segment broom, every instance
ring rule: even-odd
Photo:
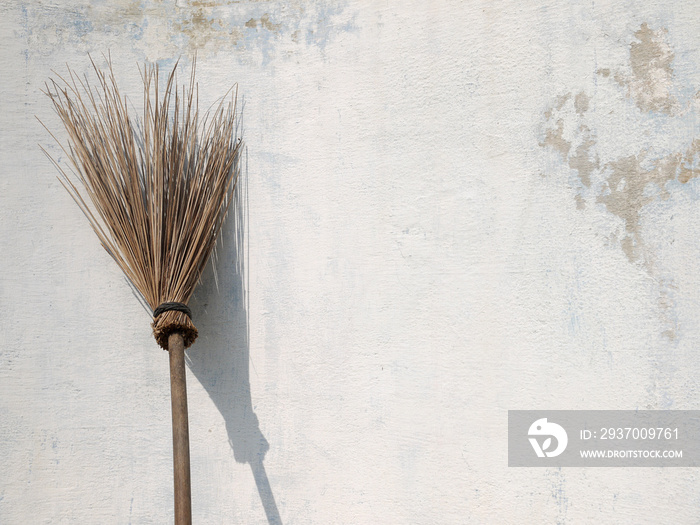
[[[67,145],[63,144],[52,135],[68,158],[72,169],[67,172],[44,150],[59,171],[59,179],[84,213],[103,246],[121,269],[139,296],[150,308],[153,315],[152,330],[157,343],[169,352],[173,433],[175,524],[191,524],[191,505],[188,420],[184,352],[196,339],[197,331],[187,304],[214,248],[232,198],[239,172],[241,140],[238,136],[236,112],[237,91],[233,88],[213,111],[208,111],[200,118],[193,62],[189,85],[178,89],[175,65],[163,88],[159,85],[159,66],[144,65],[142,71],[144,106],[142,118],[131,118],[126,99],[119,93],[110,58],[107,72],[101,70],[90,57],[98,82],[94,85],[68,68],[68,76],[50,80],[45,90],[68,135]]]

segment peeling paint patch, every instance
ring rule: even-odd
[[[642,237],[640,215],[642,208],[656,199],[656,196],[648,191],[648,185],[652,184],[658,188],[660,197],[664,199],[670,197],[665,184],[676,180],[684,185],[698,176],[698,156],[700,152],[700,140],[696,139],[685,153],[674,153],[651,162],[648,168],[647,151],[642,151],[637,155],[623,158],[605,165],[608,175],[604,192],[597,197],[597,202],[603,203],[608,211],[624,220],[627,235],[622,242],[622,248],[631,261],[641,260]]]
[[[549,110],[550,116],[555,122],[545,121],[545,136],[540,145],[558,152],[565,161],[567,167],[575,172],[582,188],[595,190],[590,195],[596,202],[604,205],[607,211],[624,221],[625,233],[620,240],[622,249],[631,262],[642,260],[642,237],[640,216],[643,208],[658,197],[667,199],[669,195],[666,185],[673,180],[685,184],[700,175],[700,139],[695,139],[685,151],[672,153],[657,159],[651,158],[648,151],[643,150],[634,155],[622,157],[608,162],[601,166],[596,150],[597,142],[595,135],[585,123],[578,123],[574,133],[568,140],[565,136],[565,117]],[[577,193],[576,204],[578,209],[585,209],[585,198]],[[649,185],[656,187],[657,191],[650,191]]]
[[[644,193],[648,183],[654,183],[662,187],[664,182],[655,171],[649,171],[642,168],[642,164],[645,159],[646,154],[643,152],[638,155],[623,158],[605,165],[608,176],[602,193],[597,196],[597,202],[604,204],[608,211],[624,220],[626,234],[621,240],[621,247],[630,261],[640,260],[642,242],[640,218],[641,209],[647,204],[653,201],[655,198]]]
[[[548,146],[561,153],[563,157],[567,158],[572,144],[564,138],[564,121],[560,118],[556,123],[556,127],[547,127],[544,140],[539,145],[543,147]]]
[[[665,149],[657,151],[653,140],[647,140],[652,125],[658,124],[660,138],[667,139],[667,126],[673,122],[692,128],[700,115],[700,97],[697,90],[680,112],[681,103],[671,94],[674,87],[672,65],[674,54],[665,30],[654,31],[645,23],[634,34],[635,41],[630,46],[628,68],[612,69],[603,67],[597,71],[598,77],[612,81],[610,85],[620,90],[620,102],[626,97],[632,100],[641,112],[633,112],[639,125],[637,139],[647,141],[635,147],[634,138],[628,139],[626,152],[617,154],[599,143],[598,132],[609,134],[609,130],[595,129],[602,122],[615,126],[615,117],[603,119],[596,112],[596,92],[573,91],[556,96],[544,111],[540,145],[560,158],[573,190],[576,210],[592,208],[602,211],[617,219],[609,231],[601,232],[614,246],[618,246],[630,263],[639,264],[657,284],[659,321],[661,325],[660,336],[671,342],[677,339],[678,324],[674,295],[675,285],[672,279],[664,276],[656,255],[644,238],[644,223],[656,209],[650,205],[671,198],[672,187],[678,189],[700,176],[700,139],[696,138],[675,148],[662,140]],[[625,103],[618,103],[622,106],[611,111],[621,115],[631,115]],[[611,110],[608,102],[605,114]],[[604,150],[605,160],[599,159]]]
[[[284,25],[280,23],[272,23],[270,19],[270,15],[268,13],[264,13],[257,21],[255,18],[252,18],[244,25],[248,28],[257,30],[259,28],[272,32],[279,32]]]
[[[645,22],[639,30],[635,32],[635,41],[630,44],[630,56],[631,76],[618,71],[614,77],[615,81],[622,86],[627,88],[628,96],[634,99],[638,108],[645,112],[654,111],[672,115],[678,108],[678,102],[671,93],[671,88],[673,81],[673,72],[672,65],[675,55],[667,40],[667,29],[654,31]]]
[[[593,150],[596,142],[592,136],[590,129],[586,126],[582,124],[578,129],[581,139],[581,143],[577,146],[575,154],[569,156],[569,166],[578,172],[578,176],[585,187],[590,187],[591,183],[591,175],[595,169],[599,168],[599,161]]]
[[[188,45],[192,50],[198,50],[203,48],[214,39],[218,37],[223,37],[235,44],[242,35],[241,31],[235,27],[227,27],[226,22],[220,18],[216,18],[211,7],[193,2],[189,10],[182,10],[179,17],[173,22],[173,29],[181,34],[186,36]]]
[[[601,164],[597,150],[596,132],[588,126],[592,98],[583,90],[575,95],[571,92],[558,96],[544,113],[544,137],[540,145],[559,153],[567,166],[577,177],[579,184],[575,198],[577,209],[585,209],[587,201],[605,205],[605,210],[624,221],[624,234],[609,234],[618,239],[622,250],[631,262],[642,262],[651,274],[649,255],[644,247],[641,217],[643,208],[658,198],[666,199],[670,196],[666,185],[674,180],[684,185],[700,175],[700,139],[695,139],[686,149],[655,157],[648,149],[642,148],[635,154],[623,156]],[[635,99],[637,106],[647,114],[664,113],[673,116],[680,103],[670,94],[673,77],[671,65],[675,53],[666,41],[666,30],[654,31],[646,23],[634,34],[636,41],[630,47],[630,68],[633,75],[625,77],[618,71],[613,75],[609,68],[601,68],[597,74],[605,78],[612,76],[616,83],[627,90],[627,95]]]
[[[234,46],[237,56],[253,53],[262,53],[264,64],[275,56],[291,56],[300,44],[323,49],[337,34],[355,31],[355,12],[349,10],[346,2],[333,2],[326,0],[307,2],[236,2],[228,0],[178,0],[174,2],[164,2],[156,0],[119,0],[112,2],[96,0],[90,4],[69,9],[49,4],[32,4],[22,7],[27,10],[26,18],[33,21],[26,37],[28,49],[44,54],[51,54],[57,49],[69,45],[83,46],[89,51],[96,49],[103,51],[106,37],[122,41],[125,36],[130,44],[151,59],[194,51],[212,53]]]
[[[583,115],[584,113],[588,111],[589,107],[590,98],[586,94],[585,92],[579,92],[576,96],[575,101],[575,105],[576,111],[579,115]]]
[[[579,92],[573,99],[571,93],[558,97],[552,107],[545,111],[545,137],[539,146],[550,147],[561,154],[570,169],[575,170],[581,183],[586,187],[590,187],[592,174],[599,166],[599,161],[594,149],[596,141],[589,127],[579,117],[575,130],[568,139],[565,135],[566,122],[571,121],[571,108],[581,117],[588,111],[590,98],[583,92]],[[583,209],[583,204],[578,207]]]

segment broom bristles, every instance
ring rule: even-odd
[[[68,134],[66,146],[57,140],[71,163],[70,175],[49,155],[59,171],[59,179],[84,213],[103,246],[152,310],[164,302],[188,302],[213,250],[230,204],[239,172],[241,144],[237,124],[237,88],[232,88],[230,101],[222,100],[217,107],[200,118],[193,62],[189,85],[179,92],[176,80],[177,63],[169,74],[164,87],[160,86],[159,67],[145,64],[142,71],[144,106],[142,119],[132,117],[127,106],[127,99],[120,94],[110,60],[105,73],[90,59],[98,81],[95,87],[68,67],[68,77],[52,79],[45,90]],[[179,311],[166,311],[153,320],[153,332],[160,346],[167,349],[168,334],[180,330],[188,348],[198,334],[189,316]]]

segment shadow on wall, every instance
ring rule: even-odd
[[[277,525],[282,523],[264,465],[264,458],[269,448],[269,444],[260,430],[258,419],[252,408],[249,373],[249,337],[246,268],[246,238],[248,209],[247,186],[247,168],[239,179],[232,206],[222,231],[222,243],[218,247],[216,262],[216,272],[211,272],[204,279],[191,301],[192,311],[205,313],[197,323],[201,334],[197,345],[185,355],[191,370],[206,390],[225,420],[228,437],[236,461],[250,465],[269,525]]]

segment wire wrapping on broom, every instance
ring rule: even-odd
[[[193,318],[192,313],[190,309],[186,304],[179,302],[164,302],[159,305],[153,312],[153,317],[156,318],[161,314],[167,311],[178,311],[184,313],[191,319]]]
[[[152,324],[153,334],[157,342],[163,349],[168,350],[168,337],[175,332],[179,332],[183,337],[185,349],[189,347],[197,337],[198,332],[192,321],[192,313],[190,309],[186,304],[179,302],[163,302],[153,310],[153,320]]]

